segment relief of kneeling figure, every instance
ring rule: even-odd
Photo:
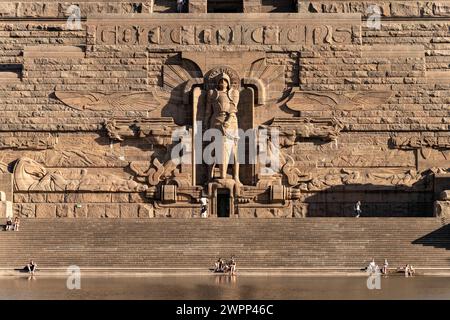
[[[136,182],[131,179],[126,179],[110,174],[89,174],[87,169],[82,169],[75,174],[75,178],[66,178],[59,171],[52,172],[48,171],[44,166],[29,158],[23,157],[18,160],[14,168],[14,189],[17,191],[87,191],[136,192],[145,191],[147,186]]]

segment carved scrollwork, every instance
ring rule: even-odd
[[[275,118],[268,128],[271,133],[277,131],[280,137],[280,143],[282,147],[287,147],[292,146],[296,142],[298,138],[309,139],[319,139],[325,141],[335,141],[344,127],[344,126],[337,118],[312,118],[297,117],[293,118]]]
[[[155,186],[162,182],[166,179],[174,175],[174,171],[175,171],[178,165],[172,160],[167,161],[163,164],[155,157],[149,167],[149,163],[135,162],[131,162],[130,165],[131,170],[139,177],[144,177],[147,183],[151,186]]]
[[[175,125],[172,118],[143,118],[132,120],[128,118],[112,118],[104,121],[103,125],[108,135],[112,140],[123,141],[126,139],[143,138],[147,139],[149,144],[165,146],[172,144],[172,133],[175,127]]]

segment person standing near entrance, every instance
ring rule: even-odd
[[[177,0],[177,9],[179,13],[182,13],[183,12],[184,4],[184,0]]]
[[[208,198],[206,196],[202,196],[200,200],[201,206],[201,217],[203,218],[207,218],[208,216]]]
[[[361,214],[362,210],[361,212],[361,201],[358,201],[355,205],[354,209],[356,216],[356,218],[359,218]]]

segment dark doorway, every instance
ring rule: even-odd
[[[208,0],[207,5],[207,12],[210,13],[242,13],[243,11],[243,1],[241,0],[230,0],[226,1],[220,0]]]
[[[228,189],[218,189],[217,192],[217,216],[220,217],[229,217],[230,215],[230,193]]]

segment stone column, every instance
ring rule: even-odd
[[[13,190],[12,175],[8,173],[1,173],[0,176],[0,218],[13,217],[12,207],[13,195]]]
[[[189,0],[189,13],[207,13],[207,0]]]
[[[304,0],[294,0],[295,2],[297,12],[304,13],[308,13],[309,11],[308,7],[310,3]]]
[[[12,209],[12,202],[6,200],[6,196],[5,192],[1,191],[0,192],[0,218],[12,217],[13,216]]]
[[[246,13],[260,13],[261,11],[261,0],[243,0],[243,12]]]

